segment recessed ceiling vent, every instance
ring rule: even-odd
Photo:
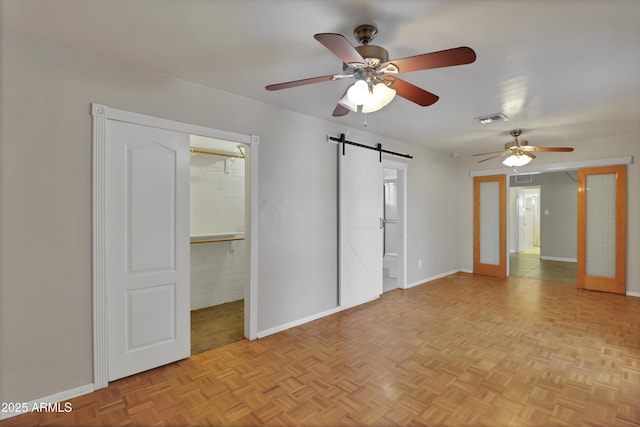
[[[495,114],[485,115],[487,116],[476,117],[475,120],[476,120],[482,124],[487,124],[491,123],[495,121],[508,121],[508,120],[507,116],[502,113],[493,113]]]
[[[515,178],[515,183],[531,183],[533,182],[533,178],[531,174],[527,174],[523,175],[516,175]]]

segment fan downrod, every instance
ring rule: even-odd
[[[510,133],[511,136],[517,139],[517,137],[521,135],[522,131],[522,129],[514,129],[516,130],[511,130]]]
[[[355,38],[360,44],[365,45],[369,44],[373,40],[374,40],[377,35],[378,30],[376,26],[368,24],[364,24],[356,27],[353,33]]]

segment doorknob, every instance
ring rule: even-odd
[[[385,225],[385,220],[382,218],[380,218],[380,229],[383,229]]]

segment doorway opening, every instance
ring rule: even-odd
[[[397,169],[383,168],[383,200],[384,204],[383,219],[384,228],[383,241],[383,292],[397,288],[398,266],[397,258],[399,234],[398,225],[397,186]]]
[[[406,288],[406,268],[405,255],[406,251],[405,236],[406,212],[406,164],[386,159],[383,162],[383,218],[382,222],[384,227],[383,240],[383,293],[398,288]]]
[[[191,355],[196,354],[226,345],[244,339],[244,300],[249,278],[249,248],[245,238],[245,232],[248,228],[245,207],[247,187],[245,177],[246,166],[245,157],[246,147],[242,144],[219,139],[190,135],[190,200],[191,272]]]
[[[517,248],[516,252],[540,253],[540,187],[515,188],[516,198],[516,224],[517,232],[516,236],[517,244]]]
[[[577,216],[576,175],[575,171],[565,171],[532,175],[519,175],[510,177],[509,201],[509,274],[513,276],[540,279],[572,284],[576,284],[577,260],[577,224]]]

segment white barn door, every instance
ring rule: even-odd
[[[346,147],[346,154],[342,155],[342,148],[339,144],[339,295],[339,305],[344,308],[361,304],[379,297],[383,291],[383,165],[379,162],[379,152],[353,147]]]
[[[189,177],[189,134],[112,120],[108,120],[106,132],[106,207],[106,266],[108,329],[108,377],[110,381],[188,357],[190,352]]]

